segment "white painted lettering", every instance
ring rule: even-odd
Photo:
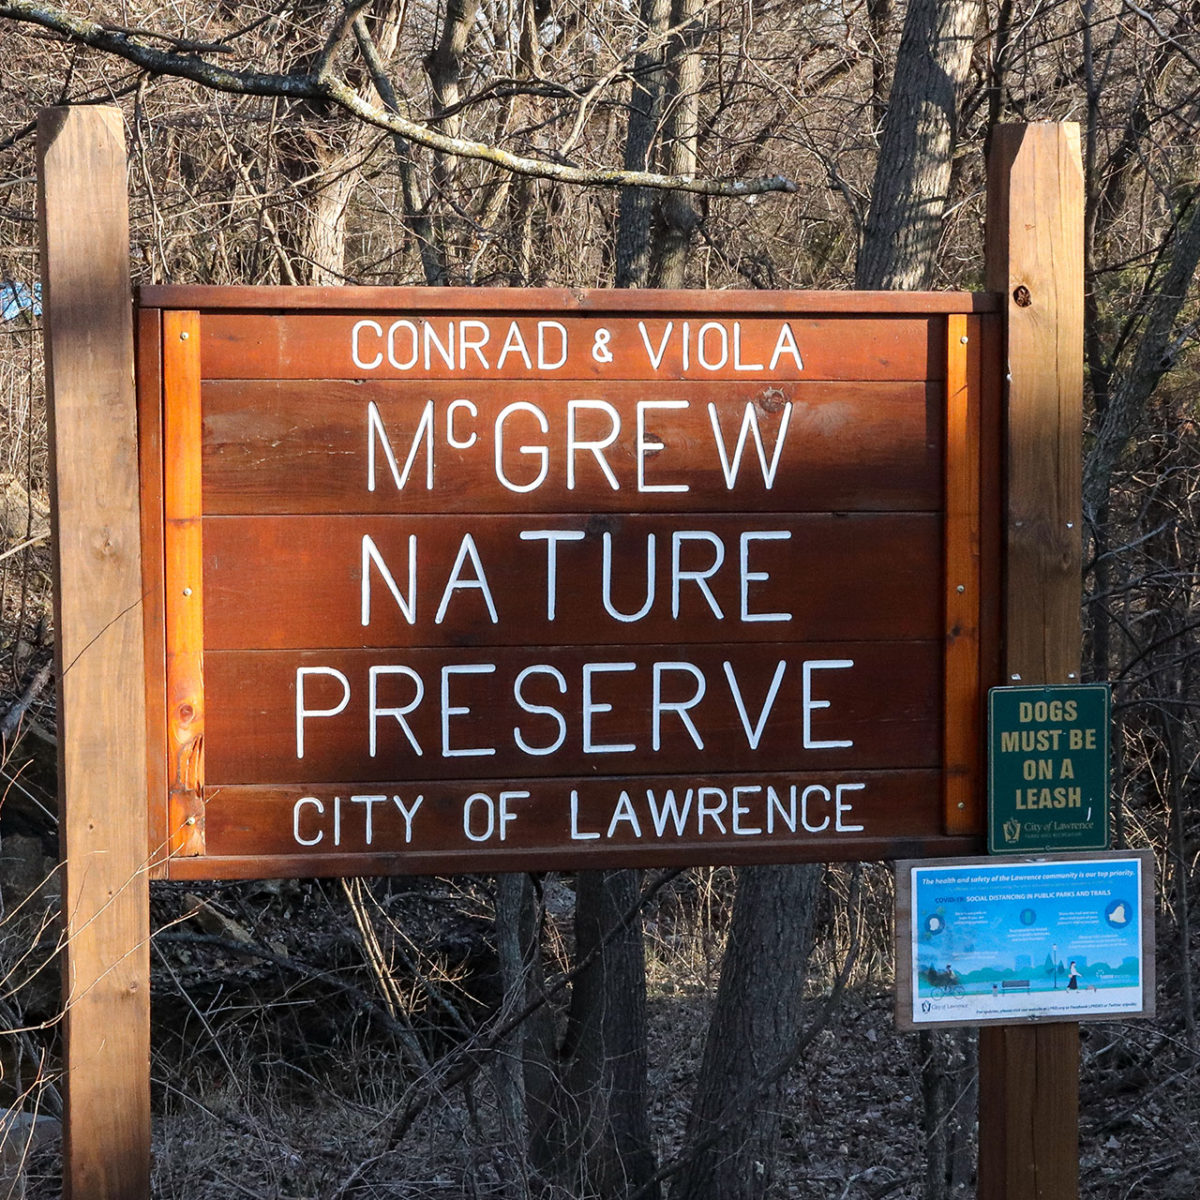
[[[471,400],[459,398],[453,401],[447,406],[446,415],[446,440],[448,445],[455,449],[469,449],[477,442],[477,433],[473,429],[465,439],[457,437],[455,431],[455,415],[458,409],[465,408],[473,419],[479,415],[476,405]]]
[[[742,825],[742,818],[750,812],[749,806],[740,802],[743,794],[756,794],[762,791],[761,786],[744,785],[746,786],[734,786],[732,790],[732,830],[735,835],[747,836],[761,834],[762,827]]]
[[[574,400],[568,402],[567,411],[566,453],[567,457],[567,490],[574,490],[576,486],[576,456],[581,451],[590,451],[613,491],[619,490],[619,484],[603,452],[619,437],[621,425],[619,413],[615,407],[605,401],[593,400]],[[579,437],[577,427],[577,413],[582,410],[590,410],[602,412],[608,416],[610,424],[608,434],[599,440],[584,441]]]
[[[845,748],[853,746],[853,740],[824,739],[820,740],[812,738],[811,715],[814,710],[830,708],[830,701],[812,699],[812,676],[814,671],[823,670],[840,670],[853,668],[854,664],[853,660],[807,660],[803,662],[802,674],[803,744],[805,749]]]
[[[646,573],[647,577],[645,601],[637,612],[632,614],[623,613],[616,609],[612,602],[613,565],[612,536],[611,532],[605,531],[602,536],[602,602],[608,614],[617,620],[626,623],[632,623],[640,620],[648,614],[654,602],[656,577],[655,562],[656,535],[652,533],[647,534],[646,555]]]
[[[791,356],[795,364],[797,370],[803,371],[804,368],[799,348],[794,334],[789,324],[785,324],[781,327],[769,365],[769,369],[774,371],[781,357],[786,354]]]
[[[434,417],[433,400],[428,400],[425,405],[413,436],[413,440],[402,472],[398,469],[396,459],[377,407],[374,401],[368,402],[368,492],[374,492],[376,483],[376,463],[375,448],[377,439],[382,447],[391,474],[397,490],[403,490],[407,482],[424,434],[427,461],[426,468],[426,489],[432,490],[434,482]]]
[[[494,459],[497,479],[505,488],[518,493],[527,493],[535,490],[544,482],[548,471],[549,453],[546,445],[525,445],[519,446],[519,452],[541,462],[538,472],[531,482],[520,484],[514,483],[506,474],[503,461],[505,423],[514,412],[532,413],[543,433],[549,432],[549,424],[544,413],[531,403],[520,401],[508,405],[498,414],[495,424]]]
[[[641,827],[628,792],[623,789],[614,810],[605,837],[611,839],[616,831],[618,824],[623,822],[629,824],[633,836],[640,839],[642,835]]]
[[[699,530],[681,530],[672,532],[672,618],[678,620],[680,616],[680,583],[686,579],[695,583],[708,603],[710,609],[718,620],[724,619],[724,615],[707,581],[722,567],[725,556],[725,548],[722,539],[712,532]],[[713,559],[708,567],[698,570],[683,570],[681,566],[682,548],[685,542],[708,542],[713,548]]]
[[[373,564],[387,586],[402,614],[411,626],[416,620],[416,591],[417,539],[415,533],[408,536],[408,596],[402,594],[391,572],[371,537],[364,533],[362,541],[361,574],[361,623],[364,628],[371,624],[371,583],[370,568]]]
[[[472,535],[468,533],[463,538],[455,561],[445,586],[435,618],[435,624],[442,625],[452,594],[459,589],[478,589],[481,593],[493,624],[497,624],[499,619],[489,584]],[[474,571],[474,575],[464,578],[460,576],[468,558]]]
[[[568,352],[568,334],[565,326],[555,320],[540,320],[537,325],[537,357],[539,370],[559,370],[566,363]],[[558,357],[556,361],[550,361],[547,345],[549,332],[558,336]]]
[[[784,622],[792,620],[792,614],[787,612],[751,613],[749,609],[749,586],[751,582],[767,581],[770,577],[769,572],[749,571],[749,546],[754,541],[786,541],[791,539],[791,532],[787,530],[773,531],[744,531],[740,537],[740,619],[744,622]]]
[[[723,664],[724,672],[742,724],[750,749],[757,749],[769,714],[777,696],[787,665],[786,660],[779,660],[770,687],[756,723],[752,728],[740,687],[731,662],[726,660]]]
[[[581,831],[578,822],[579,815],[578,811],[579,797],[577,789],[572,789],[570,795],[570,834],[571,840],[596,840],[601,837],[601,833],[597,831]]]
[[[557,547],[559,542],[570,541],[580,541],[586,537],[583,530],[526,530],[520,532],[520,539],[524,541],[546,540],[547,546],[547,584],[546,588],[547,610],[547,620],[553,622],[556,618],[557,572]]]
[[[784,407],[769,463],[760,425],[757,407],[752,403],[746,403],[731,463],[728,453],[715,402],[709,402],[708,407],[714,440],[727,488],[731,492],[737,485],[741,462],[748,438],[753,439],[765,488],[770,491],[773,487],[790,423],[793,405],[789,400]]]
[[[379,367],[383,361],[383,350],[377,350],[374,357],[369,360],[364,359],[361,353],[360,336],[363,331],[368,330],[374,333],[376,337],[381,339],[383,335],[383,329],[378,323],[372,320],[361,320],[354,325],[351,332],[351,345],[352,361],[357,368],[364,370],[373,370]]]
[[[443,757],[493,756],[497,752],[493,747],[466,747],[452,748],[450,744],[450,717],[455,716],[465,716],[471,713],[471,708],[465,705],[455,706],[450,704],[450,679],[457,675],[478,675],[495,673],[496,665],[489,663],[477,663],[473,664],[444,664],[441,669],[441,728]]]
[[[696,706],[705,695],[706,681],[703,672],[690,662],[654,662],[653,667],[652,718],[652,749],[657,752],[661,749],[661,720],[663,712],[676,712],[698,750],[704,749],[704,742],[691,717],[688,710]],[[692,695],[685,700],[668,702],[664,701],[662,695],[662,678],[667,671],[692,675],[695,684]]]
[[[865,789],[865,783],[852,783],[846,784],[838,783],[835,788],[835,827],[838,832],[855,832],[864,830],[864,826],[860,824],[851,824],[848,819],[852,810],[850,802],[843,799],[843,793],[850,791],[860,791]]]
[[[296,699],[295,703],[296,721],[296,759],[303,759],[305,744],[305,720],[309,718],[326,718],[336,716],[346,708],[350,698],[350,682],[343,673],[331,667],[301,667],[296,669],[295,685]],[[340,683],[342,690],[341,698],[333,707],[307,709],[305,696],[306,680],[311,676],[322,676],[335,679]]]
[[[405,844],[412,844],[412,825],[413,819],[423,803],[423,794],[418,794],[411,805],[406,805],[400,796],[395,795],[391,798],[405,823],[405,834],[404,838]]]
[[[668,410],[687,409],[690,402],[683,400],[644,401],[637,402],[637,441],[636,452],[637,474],[637,490],[643,493],[682,493],[690,490],[690,484],[650,484],[646,482],[645,473],[647,454],[664,450],[666,445],[660,441],[649,439],[646,430],[646,413],[653,409]]]
[[[637,665],[631,661],[611,663],[584,663],[582,671],[582,723],[583,749],[585,753],[629,753],[636,750],[635,743],[598,743],[593,740],[593,724],[595,716],[613,711],[613,705],[597,702],[593,696],[593,676],[598,675],[634,671]]]
[[[369,756],[373,758],[377,755],[378,718],[390,716],[396,720],[413,750],[419,757],[424,753],[405,717],[421,704],[425,691],[423,680],[415,670],[403,665],[375,665],[370,667],[368,675],[369,709],[368,717],[369,727]],[[406,705],[399,707],[381,707],[378,702],[378,691],[380,677],[397,676],[411,680],[414,686],[412,699]]]
[[[559,670],[547,664],[536,664],[523,669],[515,679],[513,687],[514,699],[524,711],[533,715],[544,715],[550,717],[558,727],[558,735],[554,741],[544,746],[534,746],[527,742],[520,727],[514,727],[513,734],[516,744],[524,753],[534,756],[550,755],[560,749],[566,739],[567,727],[565,719],[559,710],[551,706],[530,703],[522,693],[526,680],[535,675],[548,675],[557,685],[560,694],[565,695],[567,691],[567,681]]]
[[[293,838],[297,844],[305,846],[316,846],[323,840],[324,832],[318,827],[313,837],[309,838],[301,836],[301,806],[310,806],[316,809],[316,815],[319,817],[324,815],[324,805],[317,797],[302,797],[296,801],[293,807]]]

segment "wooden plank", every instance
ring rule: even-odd
[[[1083,192],[1078,125],[1048,124],[997,127],[989,167],[987,282],[1007,297],[1007,491],[1005,677],[1012,683],[1056,683],[1079,679],[1081,644],[1080,625]],[[983,1030],[980,1037],[980,1200],[1061,1200],[1078,1194],[1078,1024]]]
[[[947,317],[946,448],[944,542],[945,549],[944,782],[945,828],[951,835],[982,832],[986,815],[980,790],[981,718],[979,675],[980,545],[980,334],[978,318],[957,314]]]
[[[63,860],[65,1104],[63,1186],[67,1200],[139,1200],[150,1195],[149,1024],[149,907],[147,877],[146,736],[134,362],[123,122],[118,109],[43,109],[38,117],[39,192],[53,499],[61,851]]]
[[[168,765],[171,849],[173,854],[199,854],[204,849],[204,732],[205,722],[203,613],[201,429],[200,324],[197,312],[167,311],[163,318],[165,480],[164,485],[166,586]]]
[[[211,789],[231,784],[504,776],[519,778],[551,775],[932,767],[940,761],[940,642],[874,642],[720,646],[526,648],[211,652],[207,656],[207,781]],[[371,668],[376,669],[375,721],[370,714]],[[654,663],[686,664],[656,670]],[[804,662],[845,665],[802,667]],[[689,704],[685,712],[667,706]]]
[[[1078,680],[1080,657],[1083,265],[1082,252],[1082,178],[1077,127],[1071,123],[1001,127],[994,141],[995,174],[1008,174],[1010,194],[1006,205],[996,192],[989,193],[989,219],[997,230],[1007,229],[1007,241],[998,245],[989,232],[989,282],[1008,296],[1007,515],[1006,586],[1008,605],[1006,636],[1009,683],[1057,683]],[[1009,210],[1021,212],[1020,221],[1009,221]]]
[[[420,874],[448,874],[461,870],[462,857],[457,851],[409,857],[385,854],[349,854],[266,856],[212,856],[172,859],[169,876],[175,880],[220,880]],[[891,841],[814,839],[801,845],[779,848],[779,863],[879,860],[898,852],[908,856],[925,857],[967,853],[978,846],[978,839],[935,836]],[[761,865],[761,858],[745,842],[673,850],[656,846],[603,849],[580,856],[574,865],[580,869]],[[473,852],[481,872],[556,870],[559,851],[513,851],[498,849]]]
[[[454,383],[225,381],[204,384],[204,504],[209,514],[304,512],[709,511],[735,508],[745,511],[940,511],[942,504],[943,396],[938,384],[910,383],[635,383]],[[639,451],[638,404],[672,404],[643,411],[644,444]],[[509,406],[535,402],[542,417]]]
[[[160,309],[139,309],[136,328],[139,477],[145,647],[145,678],[147,742],[148,852],[152,863],[152,878],[165,874],[163,863],[170,851],[166,732],[166,695],[163,494],[162,383],[162,315]]]
[[[941,523],[935,514],[837,514],[748,518],[707,513],[690,519],[635,515],[612,516],[360,517],[212,517],[204,523],[205,644],[208,650],[275,648],[747,642],[769,637],[784,643],[812,637],[815,629],[828,641],[940,637]],[[978,688],[968,679],[973,712]],[[974,761],[977,739],[963,748]],[[979,603],[972,575],[972,603]]]
[[[1022,1197],[1064,1200],[1078,1195],[1078,1118],[1079,1028],[1077,1021],[1057,1024],[1018,1025],[980,1028],[979,1040],[980,1100],[980,1162],[979,1193],[981,1197]],[[1019,1190],[1010,1182],[1020,1180]]]
[[[995,312],[1001,305],[994,293],[945,292],[751,291],[656,290],[652,296],[638,290],[433,288],[343,287],[276,287],[157,285],[140,288],[140,301],[144,306],[215,311],[368,311],[405,313],[433,307],[442,312],[475,312],[485,305],[516,312],[640,312],[667,309],[682,313],[906,313]]]
[[[729,317],[718,313],[703,321],[670,314],[637,317],[570,316],[557,310],[527,315],[479,310],[469,318],[430,310],[427,303],[404,316],[368,311],[342,315],[307,312],[204,314],[202,370],[205,379],[452,379],[460,381],[515,379],[679,381],[683,380],[924,380],[941,378],[945,353],[935,333],[936,320],[920,315],[845,318],[799,315]]]
[[[583,867],[588,852],[637,848],[677,852],[756,844],[760,855],[851,841],[922,838],[939,829],[936,771],[917,771],[840,774],[715,774],[559,778],[519,782],[492,778],[465,783],[396,781],[284,788],[222,787],[209,801],[208,848],[213,854],[244,857],[384,853],[402,860],[492,850],[558,852],[562,861]]]
[[[1003,611],[1004,467],[1002,451],[1004,414],[1004,322],[997,314],[980,317],[981,373],[980,407],[981,456],[980,461],[980,689],[978,703],[980,714],[986,711],[988,689],[1003,682],[1002,615]]]

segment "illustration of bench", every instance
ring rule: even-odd
[[[1012,991],[1030,991],[1030,981],[1027,979],[1016,979],[1014,980],[1004,980],[1001,984],[1002,991],[1006,993]]]

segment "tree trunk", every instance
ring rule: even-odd
[[[979,9],[978,0],[912,0],[907,11],[882,137],[870,208],[857,264],[856,287],[867,289],[925,289],[932,283],[951,172],[957,125],[958,96],[968,71]]]
[[[553,1071],[553,1039],[552,1016],[549,1005],[542,1005],[513,1031],[499,1049],[493,1072],[499,1115],[506,1194],[522,1200],[537,1193],[533,1180],[553,1167],[550,1127],[560,1096]],[[495,915],[497,948],[503,997],[500,1021],[509,1020],[542,994],[544,986],[541,952],[541,926],[539,896],[529,875],[513,873],[497,875]]]
[[[745,868],[740,872],[728,944],[687,1131],[687,1162],[673,1193],[674,1200],[756,1200],[769,1194],[783,1115],[786,1075],[772,1070],[795,1041],[800,1020],[803,981],[812,944],[813,926],[822,867],[813,865]],[[764,1085],[767,1075],[779,1075]]]
[[[906,15],[873,183],[872,199],[856,269],[856,286],[869,289],[923,289],[931,286],[951,178],[959,99],[970,65],[974,30],[981,10],[977,0],[912,0]],[[926,1152],[925,1200],[945,1200],[963,1175],[970,1120],[964,1113],[974,1095],[977,1057],[974,1042],[959,1034],[930,1031],[919,1034],[918,1045]]]
[[[641,0],[640,17],[651,50],[636,54],[624,159],[625,169],[644,170],[650,168],[652,147],[660,126],[663,88],[662,69],[663,52],[657,41],[669,24],[671,0]],[[648,188],[625,188],[621,192],[618,204],[615,283],[618,288],[648,286],[650,275],[654,197]]]
[[[699,99],[702,75],[699,47],[702,0],[673,0],[670,21],[674,34],[668,50],[671,84],[665,127],[668,173],[693,178],[697,169],[699,114]],[[665,288],[684,287],[687,260],[692,240],[701,218],[693,199],[684,193],[669,192],[660,200],[659,211],[661,228],[656,239],[653,274],[654,286]]]
[[[565,1148],[578,1164],[576,1194],[615,1200],[640,1192],[640,1200],[656,1200],[660,1189],[650,1182],[655,1170],[647,1111],[647,1070],[645,961],[640,914],[618,930],[622,920],[638,903],[641,872],[625,871],[580,871],[576,878],[576,948],[579,962],[595,955],[575,981],[568,1023],[565,1079],[572,1106],[565,1119],[575,1142]]]

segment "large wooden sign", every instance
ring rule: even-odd
[[[998,561],[999,316],[994,296],[954,295],[143,288],[138,349],[152,740],[150,838],[162,871],[180,877],[774,861],[966,852],[983,832],[979,711],[997,664],[994,562]]]
[[[88,106],[39,114],[39,189],[55,519],[64,970],[64,1197],[118,1200],[149,1197],[149,875],[223,877],[973,853],[982,845],[981,713],[987,685],[1003,681],[1028,686],[1078,681],[1083,192],[1077,126],[998,126],[990,150],[987,295],[144,289],[131,332],[124,140],[118,111]],[[1077,1194],[1078,1027],[1069,1022],[980,1030],[980,1195],[991,1200],[1053,1200]],[[138,430],[133,429],[132,332],[136,332]]]

